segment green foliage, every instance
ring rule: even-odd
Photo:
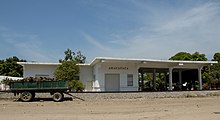
[[[62,64],[57,67],[57,69],[56,69],[54,74],[56,79],[61,80],[66,80],[70,81],[72,80],[76,80],[76,77],[79,73],[79,66],[75,64],[77,64],[77,62],[73,61],[62,61]]]
[[[192,55],[190,53],[184,52],[180,52],[170,58],[169,60],[192,60]]]
[[[76,61],[78,63],[85,63],[86,57],[80,52],[82,51],[78,51],[75,55],[75,52],[74,52],[68,48],[64,53],[65,55],[64,60],[60,59],[59,62],[61,63],[63,61]]]
[[[166,74],[162,73],[158,73],[157,79],[158,78],[156,81],[156,87],[159,91],[164,90],[166,90],[166,84],[165,77],[166,79]]]
[[[65,55],[64,60],[59,60],[60,64],[61,62],[62,64],[58,66],[54,73],[56,79],[63,80],[67,80],[68,82],[68,86],[72,89],[77,91],[81,91],[84,90],[84,86],[82,82],[78,79],[79,69],[78,63],[85,63],[85,61],[86,57],[79,51],[78,50],[77,54],[68,48],[64,53]]]
[[[210,71],[209,79],[208,84],[209,82],[210,87],[220,87],[215,85],[219,85],[220,83],[220,63],[217,64],[213,64],[215,65],[211,66]]]
[[[205,54],[201,54],[198,52],[196,52],[192,54],[192,59],[190,60],[195,61],[207,61],[209,59],[207,59]]]
[[[81,91],[85,88],[84,87],[81,81],[78,80],[78,76],[77,76],[79,73],[79,65],[78,67],[77,62],[72,60],[73,61],[62,61],[62,64],[58,66],[54,73],[56,79],[59,80],[67,80],[68,82],[68,84],[69,88],[70,88],[77,91]]]
[[[77,91],[75,92],[82,92],[85,88],[82,82],[78,80],[70,80],[72,81],[68,81],[68,86],[72,89]]]
[[[169,60],[183,60],[198,61],[206,61],[209,59],[207,59],[205,54],[201,54],[198,52],[196,52],[192,54],[185,52],[180,52],[170,58]]]
[[[73,56],[76,54],[73,52],[71,52],[73,51],[68,48],[64,53],[65,53],[65,58],[64,59],[65,61],[72,60],[73,60]]]
[[[216,61],[220,62],[220,53],[218,52],[219,53],[215,53],[213,57],[213,60]]]
[[[19,62],[26,62],[26,60],[19,59],[15,56],[8,58],[5,60],[0,60],[0,75],[9,76],[18,77],[22,77],[23,73],[23,67],[20,65],[16,63]]]
[[[209,75],[207,81],[207,85],[209,85],[209,88],[219,88],[220,86],[220,63],[216,64],[215,64],[211,66],[210,67],[209,65],[210,69]],[[216,61],[220,62],[220,53],[215,53],[213,57],[213,60]]]
[[[86,57],[83,55],[82,55],[81,51],[78,51],[76,55],[75,57],[74,55],[74,59],[79,63],[85,63]]]

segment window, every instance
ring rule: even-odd
[[[133,86],[133,74],[128,74],[127,77],[127,86]]]

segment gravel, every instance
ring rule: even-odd
[[[95,93],[97,92],[91,93],[70,93],[70,95],[66,95],[65,93],[65,97],[69,98],[73,98],[73,100],[84,100],[89,101],[104,100],[123,99],[141,99],[139,100],[145,99],[164,98],[178,98],[197,97],[201,97],[216,96],[220,96],[220,91],[177,91],[179,92],[174,91],[172,92],[131,92],[113,93]],[[18,99],[19,97],[18,95],[16,96],[15,97],[13,93],[0,92],[0,100],[5,100]],[[51,98],[51,95],[48,93],[37,93],[36,96],[36,98]]]

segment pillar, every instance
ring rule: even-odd
[[[172,74],[173,68],[169,68],[169,89],[167,90],[172,91]]]
[[[153,89],[156,90],[156,69],[153,69]]]
[[[198,70],[198,74],[199,86],[199,90],[202,90],[203,86],[202,85],[202,72],[201,74],[202,67],[199,67]]]

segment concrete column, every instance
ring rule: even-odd
[[[180,88],[182,91],[182,70],[179,70],[179,78]]]
[[[203,86],[202,85],[202,74],[201,73],[202,67],[199,67],[198,70],[198,74],[199,86],[199,90],[202,90]]]
[[[153,69],[153,89],[156,90],[156,69]]]
[[[172,74],[173,68],[169,68],[169,89],[167,90],[172,91]]]

